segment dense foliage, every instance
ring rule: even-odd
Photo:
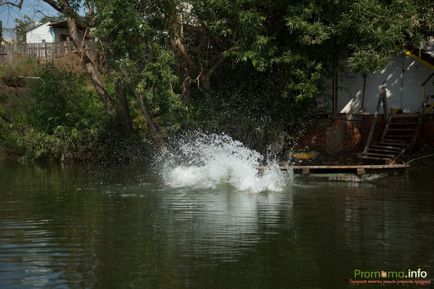
[[[107,129],[107,117],[120,124],[116,129],[125,132],[124,139],[139,135],[147,139],[162,139],[185,129],[200,129],[210,131],[224,131],[260,149],[280,133],[298,129],[319,112],[331,113],[333,108],[328,83],[333,71],[344,65],[363,75],[383,67],[390,57],[408,45],[424,48],[426,37],[434,31],[434,9],[430,0],[355,0],[315,0],[297,1],[275,0],[129,0],[54,0],[45,2],[57,10],[64,17],[85,28],[88,38],[94,39],[93,55],[86,50],[80,54],[97,93],[90,92],[83,78],[62,72],[62,77],[49,66],[41,72],[42,82],[33,87],[32,103],[26,115],[33,130],[69,143],[92,143],[99,129]],[[78,39],[73,39],[78,48],[83,47]],[[79,138],[77,134],[91,139]]]
[[[150,104],[158,123],[164,128],[195,126],[214,130],[235,131],[236,137],[249,141],[256,139],[264,145],[273,133],[295,129],[318,111],[331,113],[331,99],[322,100],[331,93],[326,85],[334,66],[347,65],[357,72],[364,74],[384,67],[390,57],[410,44],[423,48],[425,37],[432,32],[434,11],[429,1],[386,1],[370,0],[348,1],[341,0],[275,1],[235,0],[231,1],[197,0],[182,1],[178,0],[136,0],[127,4],[119,0],[94,1],[97,6],[96,33],[114,70],[128,76],[129,82]]]
[[[94,159],[97,152],[97,148],[104,124],[104,116],[101,103],[99,103],[93,91],[86,87],[83,76],[72,73],[55,67],[50,63],[37,72],[40,80],[31,84],[31,88],[17,98],[3,95],[3,104],[9,104],[8,126],[3,126],[3,141],[8,145],[17,149],[25,159],[33,160],[44,159],[64,160],[65,161]]]

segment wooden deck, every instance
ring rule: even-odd
[[[401,170],[411,167],[407,164],[390,164],[388,165],[304,165],[284,166],[280,166],[280,169],[284,171],[292,170],[294,173],[306,175],[313,174],[354,174],[360,176],[370,173],[377,173],[393,171]]]

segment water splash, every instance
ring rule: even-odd
[[[192,138],[185,138],[179,142],[176,150],[165,154],[165,159],[162,172],[164,183],[171,187],[182,187],[213,188],[220,184],[229,184],[239,190],[254,192],[268,191],[281,191],[285,186],[287,178],[280,170],[275,162],[271,162],[265,166],[261,171],[257,171],[264,159],[261,154],[244,146],[241,142],[234,140],[229,135],[221,135],[213,134],[209,135],[201,134],[197,134]]]

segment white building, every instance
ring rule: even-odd
[[[374,113],[376,109],[379,93],[378,87],[385,81],[387,86],[388,104],[390,109],[395,109],[407,113],[419,112],[423,110],[423,104],[427,99],[427,105],[431,105],[434,101],[434,79],[433,75],[434,71],[433,58],[431,60],[427,50],[425,57],[421,57],[417,52],[406,50],[402,54],[395,56],[383,70],[368,75],[366,81],[364,102],[362,101],[363,89],[363,77],[360,75],[347,70],[339,74],[338,82],[337,101],[337,106],[338,112],[347,114]]]
[[[33,28],[26,32],[26,43],[40,43],[44,42],[51,43],[59,42],[67,40],[69,36],[69,32],[68,28],[67,21],[52,21],[45,23],[41,24]]]

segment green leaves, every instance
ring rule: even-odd
[[[172,66],[174,62],[174,57],[171,51],[161,49],[159,46],[153,46],[153,55],[147,58],[147,63],[139,73],[137,82],[136,91],[141,97],[145,97],[155,110],[161,113],[170,113],[179,109],[182,105],[182,104],[179,94],[174,93],[173,88],[178,80],[172,69]]]
[[[288,29],[295,41],[298,41],[300,44],[308,46],[321,44],[332,36],[332,27],[328,25],[327,21],[322,21],[321,15],[324,8],[320,5],[316,5],[312,2],[304,5],[300,4],[296,6],[290,6],[289,14],[291,15],[286,18],[286,24]]]
[[[15,19],[15,29],[16,39],[18,43],[25,43],[26,41],[26,32],[37,25],[34,20],[27,15],[25,15],[21,18],[19,18]]]
[[[431,9],[422,1],[397,0],[385,2],[377,0],[360,0],[353,3],[348,11],[344,11],[339,26],[342,30],[347,30],[341,34],[352,35],[352,37],[348,37],[348,41],[345,48],[349,55],[348,60],[349,66],[356,71],[363,73],[371,72],[382,68],[393,54],[403,50],[407,45],[418,44],[424,37],[424,31],[419,28],[427,24],[425,14]]]
[[[383,68],[386,66],[390,58],[390,54],[383,54],[376,50],[371,47],[366,47],[362,49],[356,48],[352,55],[348,59],[348,64],[350,68],[354,71],[360,72],[365,75],[378,69]]]
[[[57,68],[51,64],[44,65],[39,74],[40,79],[31,86],[26,101],[18,111],[22,116],[13,118],[13,126],[7,132],[7,139],[8,145],[13,147],[22,153],[23,157],[30,160],[49,159],[61,160],[82,159],[88,159],[96,146],[105,123],[104,112],[94,93],[88,90],[82,76]]]
[[[95,38],[98,49],[95,59],[101,60],[103,84],[109,93],[111,102],[115,107],[123,97],[128,103],[135,127],[139,134],[146,131],[146,116],[142,115],[140,104],[146,103],[156,122],[164,132],[174,132],[186,126],[231,132],[238,138],[254,142],[256,137],[266,139],[270,137],[269,130],[282,130],[298,126],[308,113],[317,109],[317,97],[325,94],[322,89],[331,67],[344,62],[355,72],[366,74],[384,67],[391,56],[410,44],[423,48],[426,38],[434,30],[434,10],[431,1],[425,0],[226,0],[67,0],[74,11],[81,15],[85,7],[94,7],[95,16],[80,17],[91,27],[90,36]],[[101,106],[80,76],[47,65],[40,74],[42,80],[33,88],[25,113],[18,114],[21,120],[12,123],[25,134],[12,137],[34,158],[52,155],[66,160],[72,151],[83,152],[96,143],[105,122]],[[32,25],[31,19],[23,18],[16,23],[21,31]],[[26,75],[17,69],[15,75]],[[8,129],[4,124],[0,130]]]

